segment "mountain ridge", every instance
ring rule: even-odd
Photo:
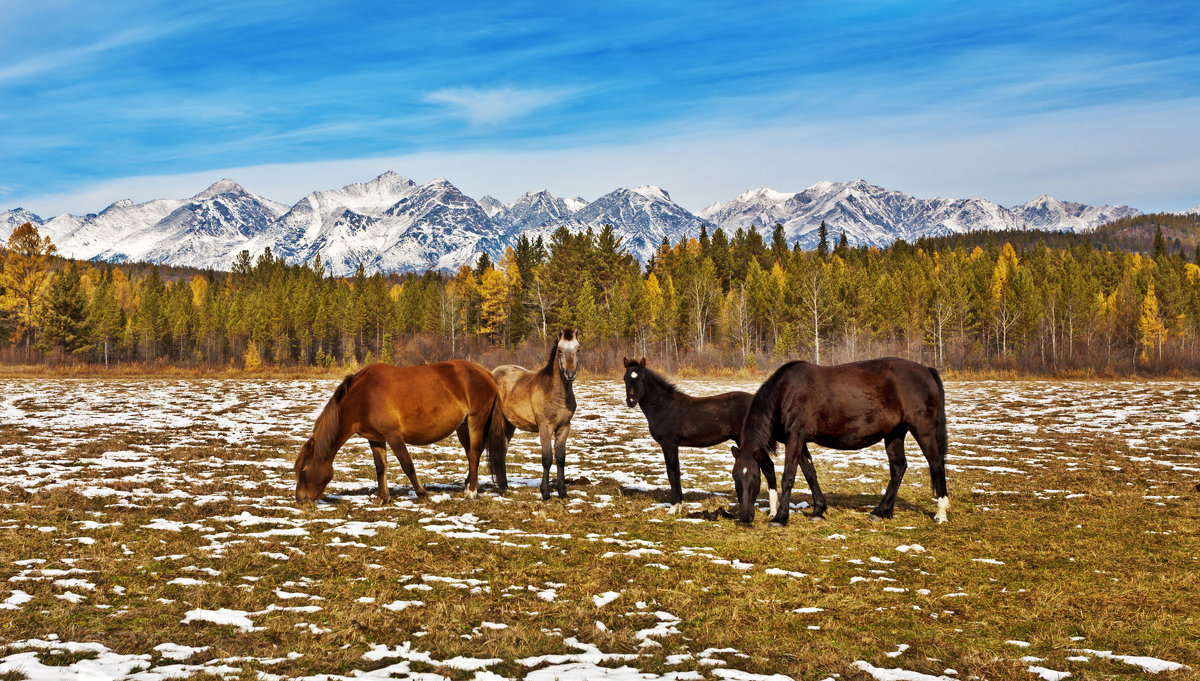
[[[1088,231],[1114,220],[1142,214],[1130,206],[1092,206],[1044,196],[1007,208],[986,199],[918,198],[859,179],[845,182],[820,181],[799,192],[782,192],[764,187],[749,189],[727,201],[711,203],[695,215],[672,200],[669,191],[653,185],[620,187],[592,201],[554,196],[548,190],[530,191],[508,204],[487,195],[476,201],[441,176],[421,185],[390,170],[370,180],[335,189],[312,191],[290,206],[258,196],[226,177],[187,199],[156,199],[138,204],[123,198],[96,214],[56,216],[47,220],[21,208],[0,212],[0,243],[20,223],[31,221],[69,257],[115,261],[144,260],[159,264],[229,269],[241,249],[256,254],[268,247],[287,262],[304,262],[320,255],[331,273],[345,276],[361,265],[369,271],[453,270],[487,252],[495,261],[520,235],[547,240],[559,226],[577,232],[612,224],[628,251],[645,263],[665,238],[672,243],[698,235],[702,225],[725,230],[756,229],[769,238],[776,224],[782,225],[788,242],[808,249],[817,245],[819,224],[825,221],[830,241],[845,233],[850,245],[888,246],[891,242],[980,230],[1033,229]]]

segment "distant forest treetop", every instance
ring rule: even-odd
[[[1062,249],[1089,245],[1099,250],[1122,251],[1154,254],[1156,236],[1160,229],[1166,254],[1178,254],[1193,260],[1200,240],[1200,214],[1155,213],[1122,218],[1101,226],[1090,232],[1045,231],[1039,230],[983,230],[946,236],[922,238],[915,245],[928,251],[945,251],[961,247],[968,251],[977,246],[984,247],[1009,243],[1018,251],[1023,251],[1041,242],[1051,248]]]

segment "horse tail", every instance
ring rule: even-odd
[[[337,444],[337,440],[340,429],[340,402],[357,376],[357,373],[345,377],[341,384],[335,389],[334,393],[318,417],[314,426],[312,439],[314,461],[324,461],[331,457]]]
[[[492,407],[485,426],[486,437],[485,444],[488,453],[489,467],[495,484],[502,490],[507,488],[506,463],[507,436],[506,429],[506,424],[502,409],[502,401],[498,390],[494,397]]]
[[[936,369],[930,367],[929,369],[938,388],[939,395],[935,429],[935,435],[939,451],[943,462],[945,461],[948,446],[947,423],[945,408],[945,392],[943,383],[939,373]]]
[[[744,420],[740,440],[740,451],[757,458],[760,452],[766,453],[775,450],[776,441],[773,436],[777,423],[776,392],[783,375],[795,362],[790,362],[779,367],[773,375],[764,382],[754,394]]]

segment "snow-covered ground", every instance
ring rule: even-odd
[[[54,527],[22,524],[21,503],[1,504],[0,528],[44,533],[55,542],[83,546],[127,533],[197,533],[194,554],[157,557],[173,561],[219,558],[237,543],[262,542],[266,557],[283,562],[304,554],[287,543],[302,536],[384,552],[369,541],[379,533],[413,521],[439,541],[477,541],[538,551],[585,550],[600,560],[631,558],[648,568],[668,570],[667,554],[709,560],[713,569],[802,581],[810,575],[781,567],[766,556],[758,565],[715,553],[713,548],[627,538],[618,526],[584,536],[535,532],[517,520],[503,524],[446,505],[460,496],[466,466],[457,439],[412,450],[418,472],[433,497],[418,505],[397,465],[388,469],[394,502],[383,511],[373,504],[374,478],[356,474],[370,460],[364,442],[350,442],[339,457],[328,498],[315,513],[297,511],[293,500],[292,459],[337,382],[332,380],[0,379],[0,498],[35,503],[63,489],[106,502],[106,513]],[[1013,476],[1027,477],[1048,466],[1083,467],[1151,463],[1169,481],[1200,479],[1200,459],[1195,446],[1200,390],[1188,382],[986,381],[947,385],[952,456],[948,476],[954,495],[956,472],[971,471],[974,494],[1003,496]],[[568,450],[569,512],[613,506],[613,496],[592,490],[599,483],[618,483],[623,493],[648,494],[643,512],[673,522],[663,511],[667,483],[659,447],[650,439],[641,410],[625,407],[619,380],[580,381],[576,387],[579,405]],[[119,654],[98,643],[0,631],[9,644],[0,673],[17,672],[29,678],[162,679],[201,674],[236,676],[245,669],[245,658],[215,656],[180,639],[134,654]],[[528,679],[783,679],[740,671],[738,650],[713,648],[671,656],[700,669],[656,674],[638,670],[639,654],[606,652],[561,631],[562,652],[518,660]],[[120,588],[98,583],[95,567],[30,555],[0,568],[0,621],[5,611],[42,608],[47,597],[101,609],[100,591]],[[263,621],[284,611],[298,617],[342,606],[297,583],[273,590],[275,604],[249,611],[211,603],[185,609],[182,621],[192,626],[229,626],[240,632],[263,631]],[[376,643],[364,657],[364,669],[355,678],[443,678],[421,665],[458,669],[480,681],[503,678],[490,670],[498,658],[433,659],[417,638],[396,647]],[[393,612],[425,607],[426,593],[441,588],[480,593],[512,589],[527,590],[548,604],[564,597],[560,582],[504,586],[463,575],[404,575],[409,598],[375,603],[369,596],[357,602]],[[729,445],[681,451],[686,510],[696,511],[716,497],[730,498]],[[814,456],[824,489],[835,492],[852,483],[884,487],[888,473],[882,445],[857,452],[817,451]],[[680,615],[608,590],[588,597],[598,610],[619,609],[640,623],[634,634],[648,654],[663,655],[662,642],[678,638]],[[900,596],[911,590],[888,573],[897,561],[932,560],[920,543],[898,543],[892,555],[873,557],[850,583],[865,582]],[[510,485],[532,488],[542,472],[533,435],[521,434],[511,444],[508,467]],[[1179,669],[1183,663],[1142,656],[1135,650],[1099,651],[1080,639],[1073,660],[1115,659],[1151,672]],[[925,462],[910,439],[908,471],[900,498],[929,505]],[[951,668],[938,677],[846,659],[846,665],[878,679],[957,679]],[[182,504],[234,506],[239,510],[188,523],[163,517]],[[757,387],[748,381],[686,380],[677,385],[691,395]],[[234,577],[196,566],[171,584],[186,588]],[[1082,488],[1039,490],[1037,497],[1068,502],[1089,493]],[[152,521],[130,526],[121,509],[163,509]],[[1036,665],[1040,658],[1028,657],[1030,678],[1066,678],[1064,672]],[[281,678],[260,670],[290,658],[285,650],[278,657],[251,660],[263,680]],[[65,666],[46,665],[38,654],[46,652],[85,657]],[[790,610],[820,630],[822,608],[798,607]],[[985,553],[970,558],[982,569],[1005,570],[1005,563]],[[880,650],[901,665],[908,645],[892,642]],[[965,595],[948,584],[942,593],[919,594],[946,603]],[[328,511],[349,506],[362,510],[356,519],[335,518]],[[329,631],[303,620],[295,625],[317,637]],[[477,630],[502,631],[508,623],[484,621]],[[801,485],[792,501],[803,509],[808,490]],[[479,504],[514,503],[486,493]],[[1164,504],[1170,496],[1150,493],[1146,504]],[[1105,443],[1106,458],[1098,461],[1093,446]],[[847,537],[831,533],[826,539],[838,544]],[[1013,659],[1025,659],[1015,639]],[[1053,433],[1055,446],[1039,444]]]

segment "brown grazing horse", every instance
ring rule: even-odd
[[[626,403],[630,407],[639,406],[647,419],[650,434],[662,448],[671,490],[669,514],[682,514],[682,494],[678,451],[680,446],[707,447],[731,440],[736,443],[740,440],[743,422],[753,396],[748,392],[735,391],[704,397],[694,397],[684,394],[664,378],[647,367],[647,362],[644,357],[640,360],[623,359],[625,368]],[[768,478],[772,515],[775,511],[777,499],[774,476]]]
[[[902,442],[911,431],[929,464],[932,488],[938,502],[934,522],[945,523],[949,502],[945,477],[947,438],[943,385],[937,370],[906,360],[892,357],[832,366],[820,366],[800,361],[784,364],[758,389],[745,419],[739,448],[735,447],[733,475],[739,503],[739,520],[751,522],[760,481],[760,470],[770,478],[775,476],[769,452],[780,441],[785,443],[785,463],[779,509],[770,522],[779,526],[788,522],[790,496],[798,463],[813,495],[812,520],[821,520],[827,507],[807,446],[808,442],[837,450],[857,450],[883,440],[889,460],[890,480],[882,500],[868,518],[875,521],[892,516],[899,485],[907,466]]]
[[[566,498],[565,462],[566,454],[566,441],[570,433],[570,422],[577,407],[572,385],[577,371],[579,348],[578,335],[569,327],[564,329],[551,349],[546,365],[536,372],[516,365],[505,365],[495,368],[492,372],[501,395],[508,439],[518,428],[524,431],[538,433],[541,442],[543,473],[540,489],[544,501],[550,498],[549,472],[552,461],[557,464],[557,491],[560,498]]]
[[[505,462],[506,442],[500,398],[494,380],[485,368],[467,361],[457,360],[421,366],[401,367],[374,363],[342,381],[316,421],[312,437],[303,444],[294,465],[297,503],[319,500],[332,477],[334,455],[352,435],[363,435],[370,443],[379,485],[376,494],[382,504],[390,500],[386,478],[386,444],[390,445],[419,499],[428,496],[418,479],[407,445],[430,445],[456,432],[468,458],[467,497],[478,496],[478,462],[486,443],[492,475],[502,494],[506,486]]]

